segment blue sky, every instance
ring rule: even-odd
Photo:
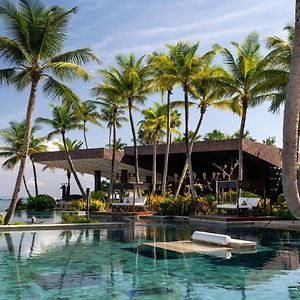
[[[114,63],[115,54],[134,52],[137,56],[150,53],[154,50],[163,50],[166,43],[175,43],[180,40],[200,41],[199,55],[209,50],[214,42],[230,48],[230,41],[242,42],[248,32],[255,30],[259,32],[263,46],[265,37],[271,35],[285,36],[283,30],[284,26],[294,21],[294,0],[228,0],[224,1],[216,0],[154,0],[150,1],[142,0],[71,0],[62,1],[44,0],[45,5],[63,5],[69,8],[78,5],[78,13],[72,17],[69,34],[66,44],[66,50],[84,47],[90,47],[96,52],[103,62],[103,67]],[[257,108],[249,110],[246,126],[252,136],[259,141],[271,136],[275,136],[277,145],[281,147],[282,131],[282,114],[273,115],[267,111],[268,103]],[[10,120],[22,120],[25,115],[25,111],[28,98],[28,90],[18,94],[13,87],[0,87],[1,109],[0,128],[6,128]],[[201,136],[214,129],[218,129],[226,133],[231,134],[239,128],[239,118],[228,112],[209,109],[201,129]],[[65,181],[63,172],[57,170],[51,183],[47,182],[49,172],[40,172],[41,191],[57,195],[59,194],[58,186]],[[107,144],[108,132],[105,126],[101,128],[94,126],[89,126],[88,136],[90,147],[99,147]],[[0,195],[11,195],[14,184],[15,172],[0,170]],[[39,90],[36,109],[34,117],[45,116],[50,116],[49,102]],[[95,82],[85,83],[77,82],[71,85],[84,100],[91,99],[90,90]],[[124,142],[130,144],[131,138],[128,124],[124,124],[123,128],[118,133]],[[160,101],[160,95],[151,95],[144,107],[149,107],[153,101]],[[95,76],[95,81],[101,80],[97,74],[97,66],[91,64],[87,67]],[[191,111],[191,130],[197,121],[197,111]],[[92,176],[84,176],[84,185],[92,187]],[[81,134],[77,132],[70,132],[70,138],[82,139]],[[174,98],[182,100],[182,94],[179,89],[174,92]],[[31,184],[32,173],[28,168],[26,175]],[[45,127],[41,133],[47,133],[49,129]],[[0,34],[5,34],[1,24]],[[140,117],[137,113],[135,120],[139,121]],[[221,59],[216,58],[216,63],[221,63]],[[262,46],[262,52],[267,50]]]

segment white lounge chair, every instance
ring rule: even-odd
[[[255,198],[239,197],[238,201],[239,205],[239,209],[243,209],[252,210],[252,209],[257,207],[260,200],[260,198]],[[232,203],[234,204],[223,204],[217,205],[217,208],[220,209],[237,209],[237,203]]]
[[[130,197],[125,197],[123,198],[123,202],[112,203],[112,206],[115,207],[133,207],[133,204],[136,207],[144,207],[146,203],[147,198],[144,196],[136,196],[135,198],[135,202],[134,204],[134,199],[131,195]]]

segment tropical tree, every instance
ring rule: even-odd
[[[213,107],[221,109],[230,109],[235,113],[240,114],[240,107],[233,102],[222,98],[226,90],[222,83],[217,84],[217,79],[225,74],[224,70],[216,67],[204,66],[206,67],[202,69],[201,74],[202,78],[193,80],[191,85],[190,92],[194,98],[199,102],[196,104],[199,111],[199,118],[196,127],[195,131],[190,138],[189,143],[189,150],[191,155],[194,143],[197,139],[198,135],[200,129],[206,112],[209,107]],[[177,186],[176,197],[178,195],[185,177],[186,173],[188,169],[188,162],[186,159],[185,165]]]
[[[161,104],[155,102],[153,108],[145,109],[142,111],[142,115],[144,118],[140,123],[140,130],[143,132],[143,136],[149,143],[153,145],[153,149],[152,172],[152,193],[154,194],[156,190],[156,184],[157,180],[156,177],[157,173],[156,169],[157,151],[157,143],[162,140],[166,132],[167,124],[166,111],[167,113],[167,105]]]
[[[299,122],[300,100],[300,78],[299,74],[300,64],[300,0],[296,0],[295,29],[295,37],[290,67],[289,80],[287,90],[287,94],[284,111],[283,136],[283,149],[282,172],[282,179],[284,195],[289,209],[293,216],[300,219],[300,200],[297,182],[298,142],[298,128]]]
[[[140,182],[139,175],[138,160],[137,139],[134,119],[133,118],[133,110],[137,104],[143,104],[148,94],[151,92],[150,80],[150,70],[148,66],[143,63],[143,57],[137,59],[132,53],[127,56],[120,55],[116,56],[117,68],[111,67],[108,69],[101,69],[100,73],[103,79],[103,84],[97,87],[104,93],[112,95],[121,99],[127,101],[129,116],[134,146],[135,174],[136,178],[136,182]]]
[[[191,152],[189,140],[188,136],[189,132],[189,108],[190,104],[189,99],[189,95],[193,87],[193,82],[197,79],[203,78],[204,75],[203,70],[209,66],[215,54],[214,51],[210,51],[201,56],[197,55],[197,51],[199,47],[199,43],[194,44],[192,45],[187,42],[179,42],[175,45],[167,45],[169,52],[170,61],[171,63],[164,77],[171,79],[182,87],[184,94],[185,125],[185,137],[186,159],[188,163],[189,176],[190,186],[193,201],[197,200],[196,199],[196,193],[194,185],[193,176],[192,164],[191,159]]]
[[[243,161],[242,138],[244,135],[248,107],[255,107],[265,100],[268,95],[268,92],[271,86],[270,81],[274,81],[274,74],[272,69],[268,69],[269,65],[269,60],[263,58],[260,54],[260,46],[258,34],[255,32],[250,32],[241,45],[235,42],[231,42],[237,53],[236,57],[226,48],[216,45],[216,49],[220,51],[224,59],[224,62],[227,68],[227,72],[218,80],[224,86],[226,86],[227,94],[230,98],[230,101],[241,108],[242,113],[239,134],[239,159],[238,179],[243,180]]]
[[[276,146],[276,140],[275,136],[271,136],[262,141],[263,143],[264,144],[272,146]]]
[[[112,194],[113,190],[114,179],[115,157],[117,149],[117,128],[121,128],[123,122],[127,121],[127,117],[124,117],[126,105],[124,105],[123,100],[119,95],[114,92],[105,92],[105,89],[102,89],[101,85],[97,85],[99,86],[94,87],[92,91],[95,96],[97,96],[97,100],[92,102],[96,103],[95,104],[100,106],[100,119],[108,123],[109,131],[109,141],[108,148],[113,150],[112,157],[111,165],[110,184],[110,189],[109,193]],[[112,143],[112,148],[111,145],[111,132],[113,136]]]
[[[243,137],[241,138],[250,140],[255,141],[255,140],[250,134],[249,130],[244,130]],[[233,135],[232,134],[231,138],[236,139],[240,139],[240,130],[236,130],[238,131],[235,131]]]
[[[3,152],[0,152],[0,156],[8,158],[3,164],[2,167],[5,169],[13,169],[21,160],[23,142],[25,130],[25,121],[21,122],[17,122],[11,121],[9,128],[1,130],[0,135],[3,140],[6,144],[5,146],[1,146],[0,149]],[[28,155],[32,165],[34,177],[35,190],[35,194],[38,195],[38,185],[36,168],[33,159],[33,155],[38,152],[43,152],[47,150],[47,147],[45,143],[45,137],[35,137],[34,134],[41,128],[39,126],[35,125],[31,127]],[[31,197],[25,178],[24,173],[22,178],[27,194]]]
[[[287,40],[281,38],[277,36],[271,36],[267,37],[267,46],[270,50],[269,54],[267,55],[267,59],[270,60],[278,72],[277,77],[273,76],[273,81],[274,87],[268,96],[271,100],[271,104],[269,110],[274,113],[279,111],[280,108],[283,104],[286,97],[288,80],[289,80],[289,74],[292,55],[292,51],[294,43],[295,35],[295,27],[288,24],[284,29],[287,33]]]
[[[204,141],[213,140],[222,140],[231,138],[231,137],[225,134],[219,130],[215,129],[213,131],[209,132],[205,135],[203,139]]]
[[[78,150],[82,148],[83,143],[82,141],[72,140],[71,139],[67,137],[66,140],[66,144],[68,151]],[[70,195],[70,190],[71,174],[72,174],[70,169],[67,169],[67,189],[66,194],[69,195]],[[65,147],[63,143],[56,141],[52,143],[58,147],[59,151],[65,151]]]
[[[72,130],[76,129],[83,130],[84,125],[80,123],[80,120],[78,120],[76,112],[67,104],[63,104],[60,106],[56,106],[52,105],[52,119],[41,117],[36,120],[39,123],[48,125],[54,129],[48,135],[48,139],[50,139],[54,136],[60,134],[62,138],[62,141],[64,146],[64,150],[66,153],[68,162],[73,176],[83,197],[86,198],[86,194],[79,179],[77,174],[70,154],[70,150],[68,147],[66,137],[66,132]]]
[[[99,126],[101,126],[101,123],[99,122],[100,118],[100,114],[96,111],[96,106],[93,102],[88,100],[88,101],[81,102],[76,111],[79,119],[83,122],[83,131],[85,146],[87,150],[88,148],[88,144],[86,135],[87,127],[86,125],[88,121],[89,122]]]
[[[124,149],[127,145],[127,143],[122,142],[121,138],[117,138],[116,143],[115,141],[115,146],[113,150],[115,150],[119,152],[123,151]],[[107,143],[106,147],[110,146]]]
[[[172,60],[170,56],[166,54],[162,53],[153,53],[149,58],[149,63],[153,78],[152,85],[154,90],[161,92],[164,95],[165,92],[167,92],[167,107],[166,120],[167,124],[166,137],[166,142],[164,163],[163,172],[162,184],[161,189],[161,195],[165,197],[168,174],[169,154],[170,150],[171,138],[171,134],[170,129],[172,128],[171,119],[171,109],[172,111],[171,103],[171,99],[172,91],[178,80],[174,77],[170,77],[166,78],[166,74],[172,72],[173,66]]]
[[[57,98],[74,104],[78,103],[78,97],[71,89],[62,83],[62,81],[75,79],[79,78],[87,81],[91,76],[81,65],[91,61],[99,61],[89,48],[84,48],[73,51],[61,53],[66,37],[66,32],[71,15],[77,11],[76,7],[68,10],[58,6],[54,6],[47,8],[38,0],[21,0],[19,7],[15,6],[14,2],[10,0],[0,2],[0,16],[4,22],[6,28],[7,36],[0,36],[0,55],[8,67],[0,70],[0,84],[13,84],[19,91],[23,91],[26,87],[30,87],[30,93],[27,106],[25,131],[21,158],[15,186],[10,206],[5,217],[4,223],[8,224],[15,209],[24,172],[30,137],[30,133],[38,86],[40,82],[43,83],[42,90],[49,98]]]
[[[189,142],[194,138],[194,141],[200,141],[201,137],[200,135],[194,133],[196,132],[192,130],[189,130],[189,132],[188,136]],[[180,135],[173,139],[173,142],[176,143],[180,143],[185,142],[185,135],[181,135],[183,134]]]

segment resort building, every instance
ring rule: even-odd
[[[236,180],[238,169],[237,165],[238,153],[238,139],[231,139],[229,140],[207,141],[195,142],[192,155],[192,161],[195,181],[201,184],[203,193],[215,193],[215,180]],[[282,192],[281,181],[281,166],[282,162],[281,155],[283,151],[279,148],[244,139],[242,143],[243,147],[244,161],[244,180],[240,185],[243,190],[254,192],[265,197],[274,198]],[[77,172],[94,175],[95,181],[95,190],[99,190],[101,186],[101,177],[110,178],[112,150],[104,148],[98,148],[94,149],[84,149],[71,151],[71,155]],[[116,152],[115,172],[117,180],[121,182],[134,181],[134,146],[125,147],[124,152]],[[169,173],[168,183],[171,188],[176,187],[176,182],[182,171],[185,161],[185,147],[184,143],[172,143],[170,149],[169,164],[168,175]],[[138,146],[140,177],[140,181],[151,183],[152,175],[153,145]],[[34,161],[47,166],[57,168],[68,169],[68,161],[65,153],[61,151],[51,152],[38,153],[34,155]],[[165,151],[166,144],[159,144],[157,147],[157,173],[159,182],[162,176]]]

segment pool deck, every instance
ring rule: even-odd
[[[88,223],[66,224],[39,224],[17,225],[1,225],[0,228],[0,232],[25,231],[30,231],[53,230],[70,230],[93,229],[113,229],[122,228],[129,225],[124,222],[102,222],[100,223]]]

